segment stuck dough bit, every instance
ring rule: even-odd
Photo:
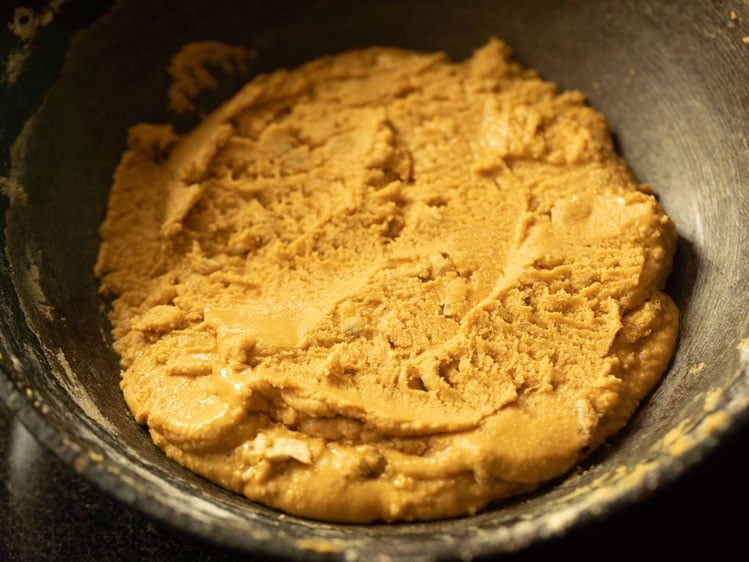
[[[554,86],[513,62],[506,45],[493,39],[463,63],[452,63],[443,55],[376,47],[315,60],[295,70],[258,76],[190,133],[179,137],[169,126],[139,125],[131,129],[129,147],[116,172],[96,270],[103,293],[114,295],[111,317],[116,349],[122,359],[122,390],[137,421],[148,425],[155,442],[175,461],[252,499],[298,515],[327,520],[355,522],[430,519],[473,513],[490,503],[529,490],[564,472],[624,423],[664,371],[674,347],[679,311],[660,290],[669,272],[676,239],[675,227],[614,151],[606,123],[576,92],[558,93]]]

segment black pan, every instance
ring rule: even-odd
[[[426,560],[470,557],[515,551],[569,531],[641,499],[693,468],[747,421],[749,400],[749,267],[746,250],[749,233],[749,46],[749,4],[708,1],[421,1],[147,1],[39,3],[35,11],[7,11],[2,14],[24,38],[4,33],[2,58],[0,195],[0,392],[16,419],[75,469],[120,500],[184,530],[250,552],[301,559],[367,560],[374,551],[384,560]],[[669,290],[684,314],[677,351],[664,380],[642,405],[630,425],[568,477],[552,483],[533,494],[474,516],[433,523],[355,526],[319,523],[283,515],[223,490],[167,460],[130,416],[118,388],[119,370],[92,270],[112,172],[124,145],[126,128],[135,123],[173,121],[166,107],[167,63],[187,41],[215,39],[258,51],[247,75],[295,65],[321,55],[375,43],[446,52],[455,59],[465,58],[492,35],[513,45],[518,59],[566,89],[580,88],[609,120],[619,148],[641,180],[651,183],[681,233]],[[204,99],[206,110],[217,100]]]

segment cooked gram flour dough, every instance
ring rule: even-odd
[[[453,63],[443,55],[377,47],[314,60],[297,69],[258,76],[187,135],[177,135],[170,125],[141,124],[131,128],[128,147],[116,171],[96,269],[103,293],[112,297],[113,343],[122,360],[122,391],[138,423],[147,425],[156,444],[178,463],[251,499],[294,514],[322,520],[356,522],[432,519],[474,513],[493,501],[527,491],[563,473],[624,424],[664,371],[675,345],[679,311],[661,289],[669,272],[676,241],[675,229],[645,185],[639,185],[613,147],[604,117],[585,105],[581,92],[564,92],[513,62],[505,44],[493,39],[465,62]]]

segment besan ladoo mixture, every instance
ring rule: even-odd
[[[131,128],[128,147],[116,171],[96,271],[104,294],[111,296],[114,344],[122,362],[122,391],[137,421],[148,426],[154,442],[178,463],[248,498],[290,513],[323,520],[357,522],[430,519],[474,513],[493,501],[524,492],[567,471],[624,424],[666,368],[675,344],[679,311],[661,289],[669,272],[676,241],[675,229],[645,185],[640,185],[614,150],[604,117],[585,105],[581,92],[562,92],[512,61],[505,44],[493,39],[465,62],[453,63],[444,56],[389,48],[370,48],[315,60],[295,70],[258,76],[190,133],[178,136],[170,125],[141,124]]]

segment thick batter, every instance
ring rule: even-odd
[[[249,498],[294,514],[327,520],[356,522],[428,519],[474,513],[492,501],[529,490],[565,472],[624,423],[664,371],[675,345],[679,311],[661,290],[670,269],[677,233],[645,185],[639,185],[614,151],[604,118],[585,105],[580,92],[562,92],[510,60],[508,47],[494,39],[463,63],[451,63],[445,56],[378,47],[320,59],[296,69],[257,77],[189,134],[178,137],[168,125],[138,125],[130,131],[129,146],[116,172],[96,270],[104,293],[114,297],[111,315],[116,350],[122,357],[122,391],[138,423],[147,424],[155,443],[177,462]]]

